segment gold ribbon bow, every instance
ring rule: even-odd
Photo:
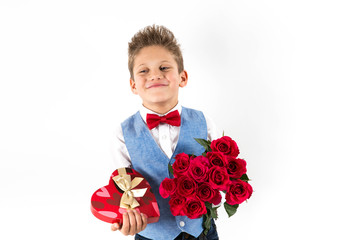
[[[138,189],[134,189],[144,178],[139,177],[135,177],[132,181],[130,175],[127,175],[126,170],[125,168],[119,168],[118,171],[119,175],[115,176],[112,178],[116,184],[120,189],[124,191],[120,203],[120,207],[128,209],[132,209],[139,206],[140,205],[135,198],[136,197],[142,197],[144,196],[147,189],[148,188]]]

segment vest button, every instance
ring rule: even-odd
[[[181,221],[180,220],[179,224],[182,228],[183,227],[185,226],[185,222]]]

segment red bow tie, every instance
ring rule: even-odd
[[[180,126],[181,122],[181,119],[178,111],[176,110],[172,112],[171,112],[164,116],[159,116],[155,114],[147,114],[146,120],[148,127],[150,130],[156,127],[161,123],[166,123],[170,125],[176,126]]]

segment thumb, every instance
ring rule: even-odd
[[[114,231],[121,229],[120,228],[119,224],[117,223],[115,223],[111,225],[111,230]]]

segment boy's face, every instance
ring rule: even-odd
[[[130,79],[130,84],[132,92],[139,95],[142,98],[144,106],[154,111],[161,109],[165,109],[169,110],[177,104],[178,100],[178,93],[179,87],[185,87],[188,79],[186,71],[178,72],[177,64],[172,54],[164,48],[160,46],[150,46],[142,49],[140,51],[135,58],[133,72],[134,79]]]

